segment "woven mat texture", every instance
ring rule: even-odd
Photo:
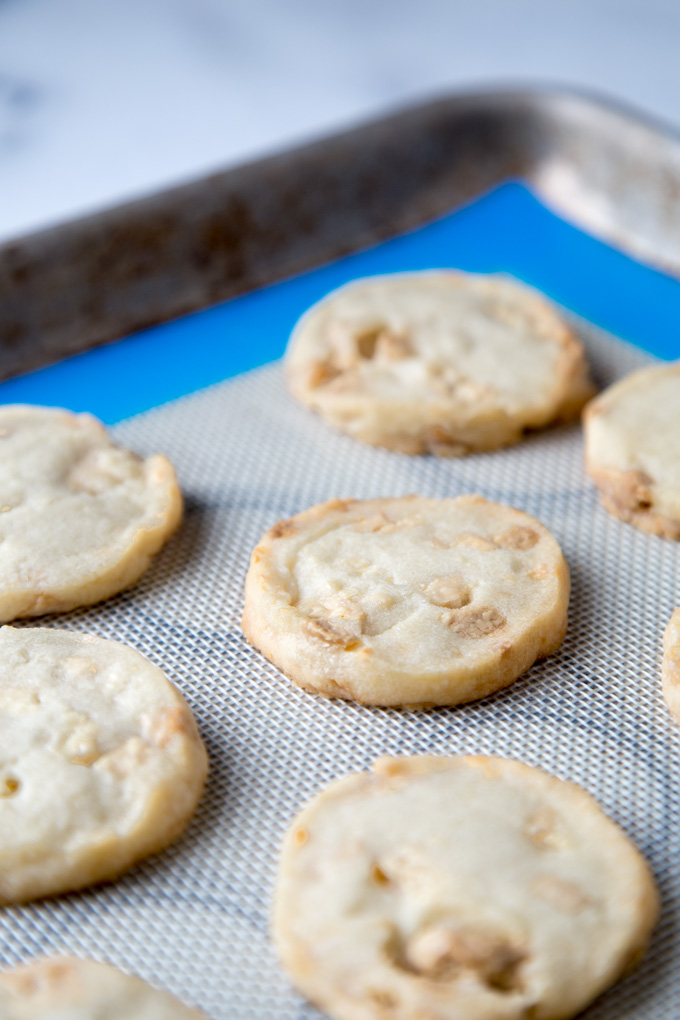
[[[204,1009],[212,1020],[292,1020],[319,1016],[292,991],[268,944],[268,918],[280,839],[291,817],[324,783],[366,766],[378,755],[485,753],[515,757],[581,783],[642,849],[660,882],[664,912],[643,966],[587,1010],[588,1020],[676,1020],[680,1013],[680,934],[677,917],[680,888],[680,729],[671,723],[662,698],[659,671],[662,632],[680,597],[680,545],[646,535],[606,514],[583,471],[581,431],[577,425],[534,435],[512,449],[455,460],[409,457],[367,447],[337,433],[286,395],[281,365],[273,364],[145,413],[115,427],[116,439],[142,453],[164,452],[175,462],[186,498],[186,522],[136,587],[94,608],[42,620],[42,625],[90,632],[129,643],[158,664],[185,693],[195,712],[212,761],[207,791],[189,831],[176,845],[115,883],[92,890],[0,912],[0,945],[6,965],[55,951],[90,955],[136,972]],[[560,652],[532,669],[507,691],[469,706],[420,712],[374,709],[317,698],[297,689],[245,641],[240,628],[244,579],[253,545],[271,523],[332,497],[395,496],[413,492],[438,498],[472,491],[534,514],[555,534],[569,562],[573,584],[568,635]],[[575,323],[587,344],[600,386],[649,361],[643,353],[582,323]]]

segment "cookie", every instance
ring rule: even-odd
[[[584,413],[587,470],[598,487],[603,505],[614,515],[643,530],[670,539],[680,540],[680,362],[639,370],[607,389],[588,405]]]
[[[557,542],[539,522],[525,513],[473,496],[439,500],[412,496],[393,499],[335,500],[310,509],[270,529],[253,552],[246,582],[243,629],[247,638],[298,685],[325,696],[351,699],[370,705],[417,707],[455,704],[481,698],[512,683],[538,659],[557,650],[566,630],[569,589],[569,572]]]
[[[66,610],[97,602],[133,584],[149,566],[150,560],[181,522],[182,502],[173,467],[164,456],[153,456],[146,460],[113,444],[103,426],[91,416],[51,408],[13,405],[0,407],[0,622]]]
[[[186,1006],[168,992],[157,990],[138,978],[125,974],[112,966],[78,958],[59,957],[39,960],[15,968],[0,975],[0,1017],[4,1020],[205,1020],[204,1014]]]
[[[331,784],[311,801],[295,819],[284,841],[275,900],[273,934],[281,961],[302,994],[335,1020],[514,1020],[571,1018],[636,963],[643,952],[658,913],[658,897],[651,873],[636,848],[584,790],[536,768],[498,757],[388,758],[376,762],[373,772],[353,775]]]
[[[495,449],[519,441],[526,431],[574,418],[593,392],[582,344],[549,304],[534,291],[504,278],[445,271],[398,274],[355,281],[328,295],[304,315],[293,331],[286,356],[288,383],[295,397],[342,431],[364,442],[409,454],[431,453],[448,456]]]
[[[132,649],[114,641],[50,628],[0,628],[0,904],[15,903],[76,889],[119,875],[140,859],[162,849],[179,836],[191,818],[202,791],[207,770],[207,757],[192,714],[183,697],[166,679],[161,670]]]
[[[664,697],[670,712],[676,721],[680,724],[680,609],[676,609],[672,615],[664,635],[663,644],[662,675],[662,686]]]

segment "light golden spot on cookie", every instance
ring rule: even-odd
[[[330,646],[335,646],[350,650],[359,643],[354,633],[348,633],[346,628],[342,627],[342,621],[326,619],[308,618],[302,622],[302,629],[305,634]]]
[[[501,547],[523,551],[532,548],[539,540],[539,535],[534,529],[524,526],[517,526],[495,538],[495,543]]]
[[[481,772],[486,780],[497,780],[501,775],[502,766],[499,764],[499,760],[492,757],[482,756],[473,756],[467,759],[468,765],[472,768]]]
[[[188,725],[188,718],[186,712],[178,706],[158,711],[153,717],[145,735],[159,747],[163,747],[177,734],[187,735],[192,731]]]
[[[380,532],[386,534],[402,530],[407,530],[421,523],[417,516],[407,517],[396,520],[392,520],[381,512],[365,518],[360,518],[354,525],[354,530],[360,532],[371,533]]]
[[[358,519],[353,526],[355,531],[362,533],[373,533],[382,530],[387,524],[391,523],[384,513],[378,513],[367,517]]]
[[[350,369],[344,369],[336,377],[326,384],[326,389],[334,394],[343,393],[360,393],[364,387],[360,376],[357,371]],[[353,416],[351,410],[344,412],[338,411],[338,417],[339,421],[351,421]]]
[[[385,330],[378,336],[376,347],[377,356],[389,360],[400,360],[410,356],[414,353],[411,346],[405,335]]]
[[[455,387],[455,395],[469,403],[480,403],[486,399],[493,398],[497,395],[497,391],[494,387],[473,381],[469,379],[463,379],[458,382]]]
[[[385,776],[392,778],[403,777],[410,775],[410,761],[405,758],[384,757],[376,760],[373,764],[373,770],[376,775]]]
[[[129,738],[114,750],[98,758],[95,764],[95,769],[110,773],[123,781],[132,775],[149,759],[151,751],[149,745],[138,736]]]
[[[285,519],[278,522],[270,528],[269,533],[270,537],[275,538],[281,538],[289,536],[296,533],[297,527],[293,520],[289,519]]]
[[[4,506],[0,507],[0,512],[5,513],[11,510],[13,508],[9,505],[2,505]]]
[[[95,723],[84,714],[76,712],[72,712],[65,716],[65,734],[60,747],[61,752],[67,760],[73,764],[89,766],[101,757],[98,740],[100,730]],[[86,674],[81,677],[74,678],[76,683],[81,679],[88,683],[91,677]]]
[[[518,990],[521,986],[519,969],[525,958],[525,952],[512,944],[504,937],[469,928],[453,929],[445,925],[435,925],[424,930],[411,939],[406,948],[406,964],[428,978],[441,981],[452,980],[463,970],[476,972],[478,977],[489,987],[502,991]]]
[[[654,479],[644,471],[628,471],[621,475],[622,484],[620,489],[616,494],[616,499],[626,507],[636,511],[650,509],[653,504],[653,498],[650,487],[654,484]]]
[[[367,994],[375,1006],[382,1010],[395,1010],[399,1004],[399,1000],[393,993],[383,990],[370,989]]]
[[[375,354],[378,338],[383,330],[383,326],[378,325],[364,330],[358,333],[355,337],[356,350],[359,356],[364,359],[372,359]]]
[[[388,609],[394,606],[397,601],[397,597],[393,593],[383,590],[375,590],[368,593],[364,597],[364,603],[373,611],[378,611],[384,609]]]
[[[424,592],[427,599],[435,605],[451,609],[459,609],[469,604],[471,600],[471,594],[469,589],[459,577],[441,577],[433,580],[425,587]]]
[[[421,523],[420,519],[416,516],[412,516],[393,521],[390,520],[382,529],[382,533],[389,533],[411,529]]]
[[[433,535],[431,539],[431,545],[435,548],[442,549],[446,549],[451,547],[450,543],[442,539],[438,535]]]
[[[368,560],[358,557],[347,557],[343,562],[343,566],[346,566],[351,572],[362,573],[371,566]]]
[[[532,883],[532,891],[538,896],[546,900],[561,911],[571,914],[579,913],[591,904],[590,898],[577,886],[573,883],[554,875],[542,875]]]
[[[337,594],[330,596],[323,600],[322,605],[323,610],[332,617],[360,623],[366,618],[366,614],[360,605],[359,605],[341,592]],[[326,614],[319,611],[322,616]],[[317,615],[313,613],[310,615]]]
[[[564,845],[564,841],[555,830],[555,819],[553,813],[546,809],[535,812],[528,820],[524,830],[525,835],[533,845],[542,850],[550,850],[561,849]]]
[[[293,841],[296,847],[302,847],[308,842],[309,836],[308,830],[303,827],[298,827],[293,834]]]
[[[470,532],[463,532],[455,538],[452,544],[455,547],[459,546],[477,549],[481,551],[492,551],[498,548],[495,543],[483,537]]]
[[[542,564],[530,572],[529,576],[535,580],[542,580],[550,576],[551,571],[546,564]]]
[[[22,714],[22,715],[35,710],[36,706],[40,704],[39,698],[32,692],[25,691],[14,689],[0,689],[0,709],[4,712]]]
[[[75,984],[73,970],[69,962],[65,960],[50,960],[40,961],[32,967],[27,965],[14,973],[10,972],[12,983],[18,994],[29,999],[35,995],[39,995],[49,988],[57,989],[61,986]]]
[[[388,360],[400,360],[409,356],[412,352],[407,339],[404,335],[393,330],[387,326],[380,324],[366,329],[358,333],[355,338],[356,350],[360,358],[368,360],[378,357]]]
[[[374,883],[380,886],[391,885],[391,880],[378,863],[374,863],[371,872],[371,878]]]
[[[353,697],[350,691],[343,685],[338,682],[335,679],[329,678],[325,681],[329,689],[330,687],[330,692],[325,690],[319,690],[318,693],[325,697],[338,697],[349,700]],[[351,645],[347,650],[351,651],[354,650],[355,645]]]
[[[96,752],[91,752],[80,755],[75,755],[70,758],[70,762],[75,765],[79,765],[88,767],[95,763],[99,759],[100,755]]]
[[[306,381],[308,386],[313,389],[325,385],[335,379],[339,374],[340,370],[329,362],[325,361],[318,361],[312,363],[309,368]]]
[[[478,607],[467,610],[461,611],[452,610],[448,622],[450,627],[459,637],[474,639],[482,638],[505,626],[506,620],[503,614],[493,607]]]
[[[63,674],[71,680],[79,680],[84,678],[96,676],[98,670],[95,662],[88,658],[81,656],[70,656],[63,661],[62,666]]]
[[[427,451],[437,456],[449,457],[458,456],[463,456],[471,451],[469,446],[455,438],[443,426],[433,425],[426,430],[424,436],[424,443]]]
[[[0,779],[0,798],[6,798],[14,796],[20,788],[20,782],[14,775],[8,775]]]

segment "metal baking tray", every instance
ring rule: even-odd
[[[354,275],[446,263],[463,264],[475,244],[474,266],[523,274],[519,248],[531,254],[537,282],[560,300],[583,337],[602,385],[650,359],[646,349],[679,354],[677,336],[658,337],[680,314],[680,145],[674,136],[620,109],[574,93],[526,90],[453,96],[338,137],[4,246],[0,251],[2,368],[5,377],[78,355],[0,385],[0,398],[84,405],[115,422],[116,438],[143,453],[163,451],[176,463],[187,503],[186,522],[137,586],[98,606],[30,623],[86,631],[128,642],[163,667],[191,702],[210,753],[212,776],[189,832],[169,850],[109,885],[0,912],[0,957],[8,965],[43,953],[68,952],[104,959],[169,988],[217,1020],[300,1020],[318,1015],[291,990],[268,945],[268,916],[279,842],[292,815],[322,784],[388,753],[494,753],[522,759],[586,786],[646,854],[659,880],[665,909],[649,953],[637,971],[591,1006],[588,1018],[676,1019],[680,986],[678,908],[680,893],[680,736],[660,697],[660,634],[680,598],[680,545],[644,534],[605,514],[583,472],[580,428],[551,429],[507,450],[450,461],[409,457],[363,446],[337,433],[288,398],[277,362],[236,376],[238,367],[261,364],[280,349],[290,318],[313,296]],[[504,692],[473,705],[416,713],[324,701],[297,689],[247,644],[240,630],[243,582],[251,549],[269,524],[332,496],[398,495],[413,491],[440,497],[473,490],[533,513],[552,530],[565,551],[573,581],[569,631],[563,648]],[[194,393],[190,368],[209,331],[208,354],[221,367]],[[544,203],[609,244],[601,244],[543,209],[518,178]],[[134,386],[148,395],[131,410],[125,392]],[[94,351],[82,352],[142,328],[147,332]],[[157,388],[163,368],[180,387]]]
[[[0,246],[0,378],[5,378],[263,286],[409,230],[467,203],[502,181],[519,178],[529,183],[536,194],[584,229],[676,275],[680,274],[680,136],[621,106],[583,94],[547,89],[463,93],[411,109],[322,141],[231,170]]]

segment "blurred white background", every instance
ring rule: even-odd
[[[591,88],[630,103],[669,122],[680,123],[680,0],[242,0],[0,0],[0,237],[7,238],[318,136],[392,109],[456,89],[485,85],[545,82]]]

